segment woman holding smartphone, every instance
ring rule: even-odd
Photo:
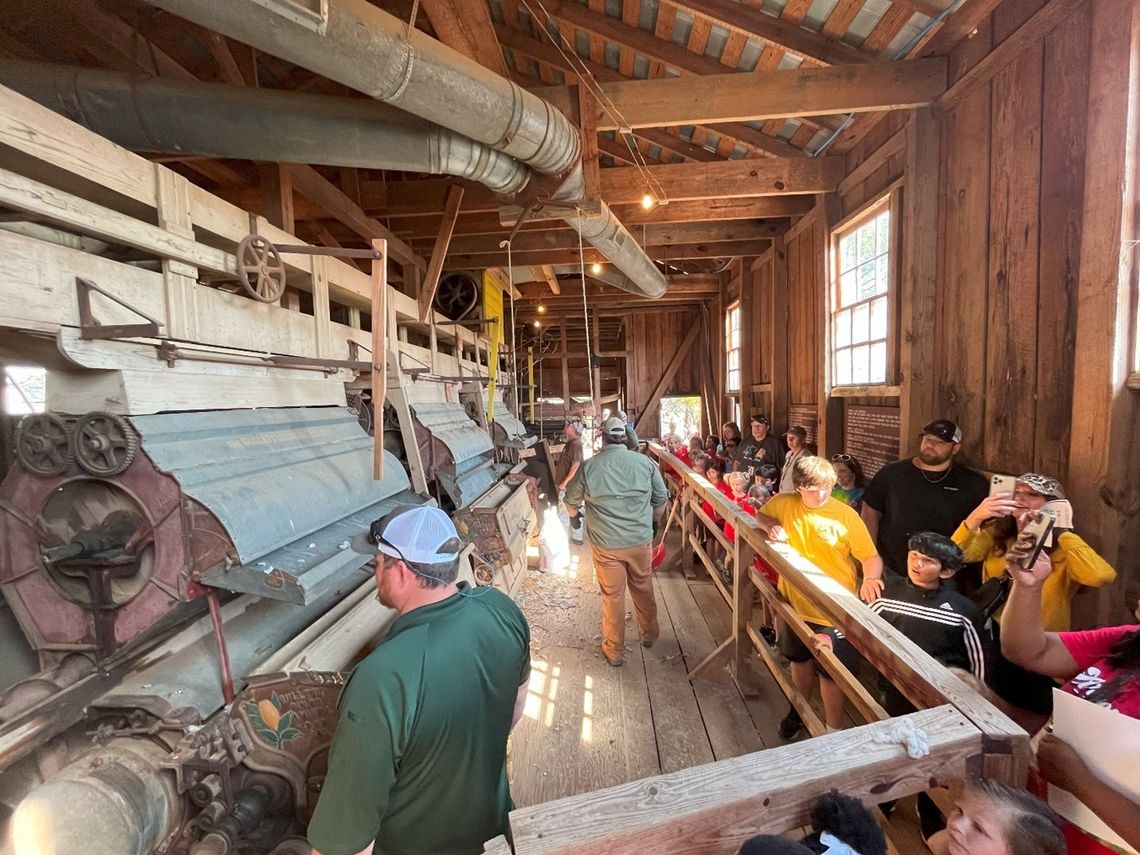
[[[1140,623],[1078,632],[1050,632],[1043,626],[1041,618],[1044,588],[1058,571],[1044,552],[1028,569],[1011,560],[1009,568],[1013,585],[1005,611],[1007,628],[1002,637],[1002,651],[1008,659],[1036,673],[1065,682],[1061,690],[1134,719],[1140,719]],[[1140,804],[1090,771],[1084,759],[1071,745],[1050,734],[1044,734],[1037,747],[1037,771],[1044,780],[1072,793],[1129,845],[1140,850]],[[1116,851],[1071,825],[1064,829],[1070,855],[1110,855]],[[1125,589],[1126,605],[1140,622],[1140,584],[1132,583]]]
[[[1072,600],[1080,586],[1097,587],[1112,583],[1116,576],[1116,571],[1073,531],[1072,509],[1058,480],[1038,473],[1026,473],[1016,478],[1012,492],[999,492],[985,498],[951,536],[961,549],[967,562],[983,562],[983,581],[1006,576],[1006,557],[1021,531],[1039,511],[1044,510],[1054,516],[1054,527],[1044,546],[1054,569],[1041,591],[1041,620],[1046,631],[1062,632],[1070,629]],[[1015,714],[1014,718],[1031,733],[1039,729],[1051,714],[1053,681],[1048,677],[1027,671],[997,654],[991,667],[987,669],[991,688],[1004,700],[1023,711],[1024,715]],[[1005,620],[1000,612],[996,616],[995,636]]]

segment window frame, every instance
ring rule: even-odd
[[[724,386],[724,392],[727,396],[740,394],[741,362],[742,356],[741,301],[738,299],[728,306],[725,313],[724,348]],[[731,345],[732,321],[734,313],[736,318],[737,346],[733,349]],[[731,365],[731,354],[736,354],[736,384],[733,388],[730,379],[734,371]]]
[[[873,199],[841,221],[830,231],[830,275],[827,310],[827,370],[829,394],[843,396],[845,390],[881,390],[886,394],[898,394],[898,278],[900,245],[899,240],[900,217],[902,213],[899,193],[889,192]],[[889,214],[886,257],[887,273],[886,292],[853,302],[848,306],[841,306],[841,288],[842,262],[840,245],[842,240],[885,213]],[[871,302],[882,297],[886,297],[886,337],[855,343],[848,337],[848,344],[841,346],[835,344],[838,313],[863,305],[870,307]],[[884,376],[880,379],[857,382],[852,378],[847,382],[839,383],[837,379],[837,355],[840,350],[852,350],[856,347],[884,343],[886,362]],[[883,254],[877,253],[874,258],[879,258]]]

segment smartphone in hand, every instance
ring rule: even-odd
[[[1011,475],[1004,475],[996,474],[991,477],[990,483],[989,494],[991,496],[1003,493],[1012,493],[1016,485],[1016,477]]]
[[[1032,518],[1020,532],[1015,547],[1017,554],[1014,559],[1018,565],[1027,570],[1033,566],[1049,538],[1055,523],[1053,515],[1043,510],[1039,510],[1034,513]]]

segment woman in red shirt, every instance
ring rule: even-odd
[[[1041,617],[1041,588],[1053,569],[1047,553],[1043,551],[1034,566],[1027,571],[1011,560],[1006,565],[1014,583],[1004,612],[1001,645],[1004,657],[1028,670],[1066,681],[1062,690],[1135,719],[1140,719],[1140,623],[1080,632],[1045,632]],[[1130,846],[1140,849],[1140,806],[1133,798],[1098,778],[1070,745],[1047,733],[1037,748],[1038,771],[1046,781],[1072,793]],[[1106,855],[1115,851],[1073,826],[1064,828],[1070,855]],[[1140,618],[1133,589],[1130,606]]]

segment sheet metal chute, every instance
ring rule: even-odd
[[[442,499],[445,495],[456,509],[469,504],[499,481],[511,467],[506,464],[496,462],[493,443],[488,433],[470,418],[463,405],[458,402],[425,402],[410,404],[415,424],[416,438],[421,458],[438,483]]]
[[[347,540],[387,509],[399,503],[422,503],[395,457],[387,456],[384,481],[370,480],[371,442],[347,408],[285,408],[148,415],[109,422],[88,417],[56,418],[78,454],[60,452],[56,473],[37,472],[22,459],[0,486],[0,589],[43,662],[78,651],[104,658],[150,630],[195,613],[206,585],[306,606],[339,587],[368,560],[347,548]],[[100,438],[111,447],[123,438],[128,435],[133,453],[125,467],[97,468],[111,458],[91,451]],[[103,425],[104,437],[75,433],[75,425]]]
[[[488,394],[484,390],[485,405],[491,416],[489,425],[495,446],[499,448],[524,449],[534,446],[538,439],[515,414],[508,409],[501,393],[496,391],[492,407],[491,402],[487,400]]]

